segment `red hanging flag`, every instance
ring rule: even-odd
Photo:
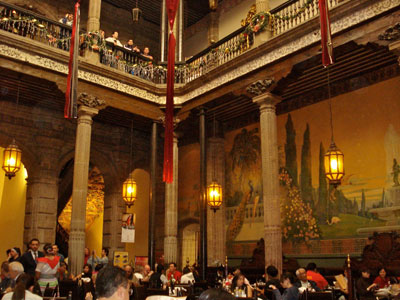
[[[67,81],[67,89],[65,94],[66,100],[64,110],[64,117],[69,119],[77,117],[77,95],[78,73],[78,68],[79,46],[79,32],[80,10],[80,0],[78,0],[75,5],[74,17],[73,21],[71,38],[70,49],[70,56],[68,68],[69,69]]]
[[[176,13],[178,6],[179,0],[167,0],[166,3],[167,7],[169,30],[168,52],[167,71],[167,89],[166,104],[165,123],[164,158],[163,181],[170,184],[173,180],[173,135],[174,127],[173,123],[174,111],[174,89],[175,67],[175,49],[176,41],[173,33],[173,29],[175,18]]]
[[[331,32],[329,16],[328,5],[326,0],[319,0],[320,21],[321,33],[322,56],[322,63],[325,67],[330,65],[334,63],[333,54],[333,47],[331,35]]]

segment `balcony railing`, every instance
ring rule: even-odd
[[[247,26],[244,26],[182,63],[177,63],[175,67],[175,83],[187,83],[210,72],[218,67],[228,63],[253,47],[256,32],[251,31]],[[0,1],[0,30],[8,31],[49,45],[69,52],[72,28],[69,26],[16,6]],[[166,64],[153,61],[134,51],[105,42],[104,38],[98,36],[94,39],[97,47],[88,47],[100,52],[100,62],[105,65],[140,78],[159,84],[166,83]],[[290,0],[270,11],[271,21],[267,30],[271,30],[272,37],[280,35],[310,20],[315,18],[319,15],[318,0]],[[81,50],[85,50],[85,46],[88,46],[88,36],[93,43],[93,37],[81,31]],[[341,0],[328,0],[328,5],[330,9],[338,5]]]
[[[0,1],[0,29],[44,43],[54,47],[68,51],[70,46],[70,39],[72,32],[72,28],[59,22],[52,20],[28,10]]]

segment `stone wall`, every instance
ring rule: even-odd
[[[57,214],[58,188],[60,172],[68,161],[72,160],[74,155],[76,124],[75,120],[65,120],[61,111],[49,110],[43,107],[37,106],[19,105],[18,112],[13,99],[7,99],[7,95],[2,95],[0,101],[0,145],[5,148],[14,137],[22,152],[22,160],[29,174],[27,193],[24,242],[36,236],[43,242],[54,242]],[[91,163],[99,168],[104,178],[105,184],[105,203],[104,224],[104,246],[115,247],[120,229],[120,214],[115,214],[113,219],[108,212],[108,208],[114,205],[118,206],[122,212],[124,208],[120,187],[129,172],[130,129],[99,122],[95,119],[93,124],[91,154]],[[148,132],[134,130],[134,136],[133,147],[134,151],[132,169],[141,168],[148,171],[150,147],[150,138]],[[112,244],[106,236],[112,236]]]

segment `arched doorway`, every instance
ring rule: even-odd
[[[85,244],[90,249],[100,256],[102,247],[103,225],[104,197],[104,179],[99,169],[91,164],[89,167],[88,186],[88,190],[86,206]],[[60,174],[59,194],[58,207],[56,239],[56,244],[60,247],[60,252],[66,256],[68,255],[68,246],[72,208],[72,189],[73,167],[73,160],[71,160],[66,163]]]
[[[197,262],[199,251],[199,245],[200,227],[198,223],[193,223],[184,227],[182,231],[182,249],[181,254],[182,252],[181,259],[182,259],[181,264],[182,267],[186,266],[187,264],[192,265]]]

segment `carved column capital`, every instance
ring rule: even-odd
[[[78,96],[78,100],[77,100],[79,105],[84,106],[91,108],[94,108],[98,110],[102,109],[106,107],[106,102],[103,100],[93,95],[83,92]]]
[[[262,113],[268,110],[275,112],[276,103],[277,105],[281,100],[282,99],[278,96],[268,92],[268,93],[261,94],[253,98],[253,102],[258,104],[260,108],[260,113]]]
[[[251,84],[251,85],[247,87],[246,91],[250,94],[254,96],[260,95],[264,93],[269,92],[272,88],[274,86],[275,82],[274,78],[267,78],[263,80],[259,80]]]

